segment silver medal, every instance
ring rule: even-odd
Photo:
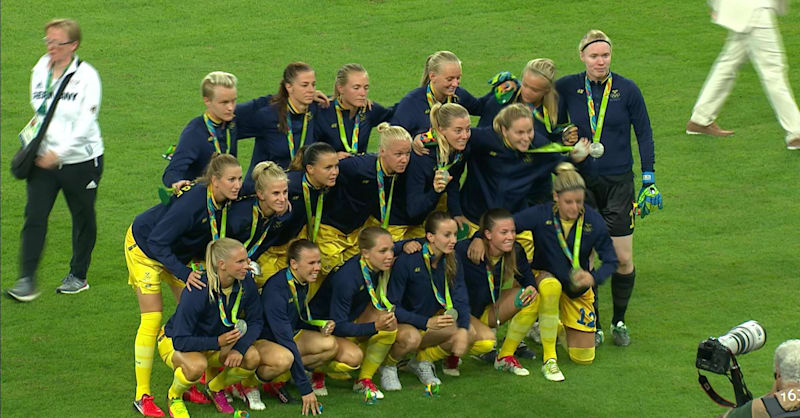
[[[246,334],[247,330],[247,324],[245,320],[241,319],[239,319],[234,325],[235,329],[239,330],[239,331],[242,335]]]
[[[447,315],[451,316],[453,319],[453,321],[457,321],[458,317],[458,312],[456,309],[452,308],[445,311],[444,314]]]
[[[260,277],[262,273],[260,265],[255,261],[251,260],[249,264],[251,269],[252,274],[255,276]]]
[[[589,153],[592,157],[596,158],[600,158],[604,153],[604,146],[599,142],[593,142],[589,147]]]

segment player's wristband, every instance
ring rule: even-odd
[[[655,182],[655,176],[654,172],[642,172],[642,185],[647,185],[656,183]]]

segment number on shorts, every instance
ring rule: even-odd
[[[587,315],[587,313],[584,308],[580,308],[580,313],[581,317],[580,318],[577,322],[578,324],[583,325],[590,328],[595,326],[595,313],[591,311],[589,311]],[[587,323],[584,321],[588,318],[589,322]]]

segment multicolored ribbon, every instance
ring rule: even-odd
[[[212,239],[217,240],[226,236],[227,213],[229,202],[225,203],[222,209],[222,217],[221,221],[222,223],[221,232],[218,227],[215,213],[216,209],[216,205],[214,200],[212,187],[209,182],[207,189],[207,208],[209,223],[211,230]]]
[[[552,133],[552,130],[549,116],[548,111],[546,107],[542,105],[542,112],[540,113],[538,109],[534,105],[528,104],[532,111],[534,117],[545,125],[546,129],[548,133]]]
[[[354,124],[351,143],[348,142],[344,125],[344,121],[342,113],[343,109],[337,99],[335,100],[334,105],[336,111],[338,127],[339,129],[340,139],[346,151],[351,154],[358,154],[358,144],[359,128],[361,117],[361,110],[357,108]]]
[[[320,191],[317,198],[316,209],[315,213],[312,216],[310,196],[310,188],[311,186],[307,179],[306,174],[304,174],[302,180],[303,197],[305,205],[307,221],[307,230],[309,238],[312,242],[316,242],[317,237],[321,222],[324,197],[324,192]]]
[[[377,309],[387,311],[391,310],[393,306],[386,296],[386,272],[381,272],[379,278],[380,284],[379,282],[380,301],[372,282],[370,271],[365,259],[362,256],[359,260],[359,262],[364,280],[373,305]]]
[[[294,108],[290,101],[287,105],[288,110],[287,115],[287,124],[288,128],[287,137],[289,151],[291,160],[293,159],[295,154],[295,147],[292,127],[291,114],[299,114],[300,112]],[[300,142],[298,147],[302,147],[305,142],[307,132],[307,128],[310,117],[310,112],[305,112]]]
[[[433,91],[432,83],[428,83],[426,90],[426,96],[428,104],[430,110],[437,103],[439,103],[435,96],[434,89]],[[445,103],[452,103],[456,101],[454,96],[447,96]]]
[[[453,308],[453,305],[449,289],[448,281],[445,273],[444,281],[445,297],[443,298],[439,292],[434,282],[432,272],[430,259],[431,255],[428,243],[423,244],[422,253],[425,265],[430,279],[433,292],[438,302],[445,310],[449,310]]]
[[[500,263],[501,268],[500,273],[501,271],[501,286],[498,286],[497,295],[495,293],[495,286],[493,269],[489,267],[488,261],[486,264],[487,278],[490,292],[493,306],[495,304],[497,299],[499,298],[499,294],[502,289],[502,275],[504,271],[504,258],[501,258],[501,265]]]
[[[585,92],[587,99],[587,105],[591,128],[593,135],[593,142],[596,143],[600,141],[606,110],[612,86],[612,74],[609,72],[605,86],[600,107],[599,118],[595,111],[595,107],[592,95],[591,84],[587,76],[585,76]]]
[[[314,320],[311,315],[310,310],[308,306],[308,302],[307,297],[304,301],[305,308],[308,320],[303,318],[298,299],[298,295],[295,283],[295,280],[290,268],[286,268],[286,276],[290,290],[292,294],[292,297],[298,313],[298,317],[304,322],[310,325],[314,326],[325,327],[328,321],[324,320]]]
[[[578,218],[573,248],[572,252],[569,250],[564,233],[561,226],[559,217],[557,211],[553,216],[553,222],[558,240],[562,250],[574,269],[580,269],[580,262],[579,258],[580,254],[580,247],[584,218],[583,214]]]
[[[253,204],[252,213],[252,218],[251,231],[250,235],[248,239],[244,244],[245,248],[248,248],[255,235],[260,217],[260,212],[259,203],[256,199]],[[261,235],[252,248],[248,250],[248,257],[252,257],[259,247],[267,235],[270,228],[271,224],[267,218],[267,224],[265,229]]]
[[[380,156],[376,160],[376,176],[378,188],[381,219],[381,227],[385,229],[388,227],[391,209],[396,176],[392,176],[392,183],[389,194],[388,202],[386,198],[384,178],[385,174],[381,164]]]
[[[243,293],[243,286],[240,285],[238,293],[233,306],[231,314],[232,322],[227,317],[222,300],[222,294],[217,296],[220,315],[220,318],[225,326],[231,327],[235,325],[239,320],[237,317],[238,310],[240,305],[241,298]]]
[[[216,152],[222,154],[221,148],[219,144],[219,140],[216,133],[216,129],[207,111],[203,116],[205,124],[210,135],[209,142],[212,142],[215,148]],[[226,153],[230,153],[230,146],[231,142],[230,131],[230,124],[226,124],[225,130],[226,132]]]

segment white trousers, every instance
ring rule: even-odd
[[[739,67],[749,58],[752,62],[758,74],[764,89],[782,127],[786,132],[786,141],[800,137],[800,112],[794,99],[787,77],[788,68],[781,38],[775,19],[774,9],[763,8],[755,11],[751,20],[752,24],[749,32],[741,33],[730,31],[722,51],[715,62],[701,91],[692,113],[691,121],[704,126],[714,122],[733,86]]]

